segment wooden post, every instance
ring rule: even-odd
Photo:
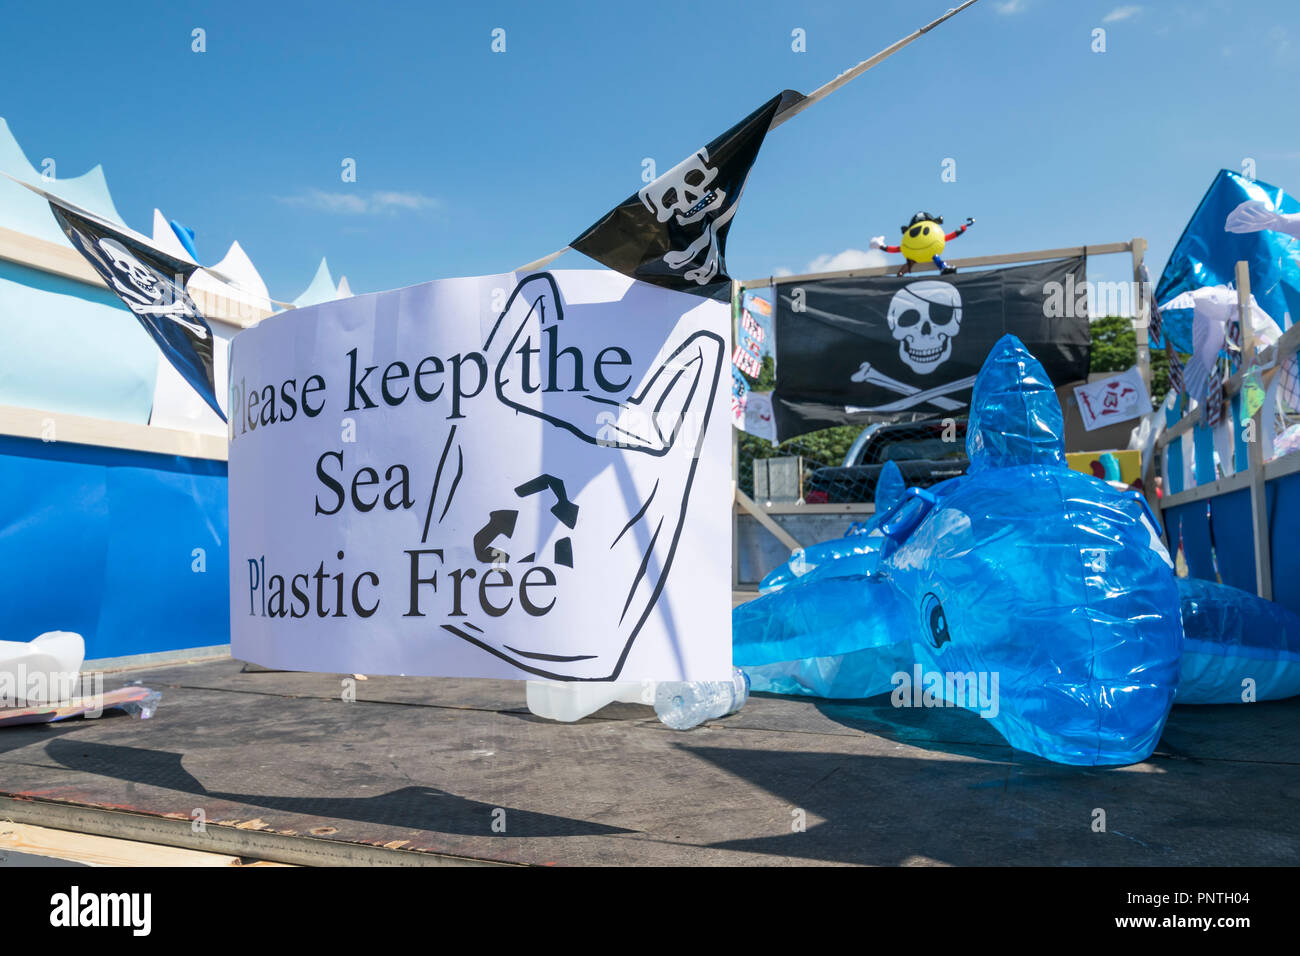
[[[1145,238],[1135,237],[1129,242],[1132,260],[1134,325],[1136,350],[1136,366],[1149,396],[1153,392],[1153,381],[1151,367],[1149,333],[1154,291],[1145,287],[1143,264],[1147,244]],[[1142,471],[1143,493],[1154,513],[1160,518],[1160,500],[1155,491],[1156,455],[1161,451],[1157,447]],[[1160,531],[1164,534],[1162,520]]]
[[[731,466],[733,482],[733,502],[730,520],[732,552],[732,591],[738,590],[740,580],[738,531],[739,527],[739,514],[737,506],[741,492],[739,486],[739,433],[732,422],[728,422],[731,440]],[[733,279],[731,294],[731,317],[730,346],[725,361],[729,364],[736,345],[736,331],[740,308],[740,299],[743,289],[742,283]]]
[[[1267,494],[1262,454],[1263,416],[1265,408],[1261,407],[1251,420],[1253,433],[1249,436],[1249,464],[1253,542],[1258,595],[1265,599],[1272,600],[1271,567],[1271,546],[1267,508]],[[1238,314],[1243,352],[1242,367],[1246,369],[1246,363],[1254,358],[1254,341],[1250,305],[1250,280],[1247,261],[1238,261],[1235,272],[1238,302]]]
[[[1131,240],[1131,246],[1134,298],[1134,325],[1136,340],[1136,364],[1149,395],[1152,388],[1152,376],[1150,359],[1149,334],[1151,304],[1143,280],[1143,262],[1147,244],[1144,238],[1137,237]]]

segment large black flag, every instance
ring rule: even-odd
[[[788,90],[775,97],[714,140],[616,206],[571,243],[571,247],[624,274],[668,288],[709,296],[728,297],[730,279],[725,268],[725,242],[746,178],[775,116],[804,97],[800,93]]]
[[[70,241],[137,318],[171,364],[224,421],[215,390],[213,366],[213,332],[184,287],[198,266],[175,258],[97,218],[81,213],[47,195],[54,215]]]
[[[994,343],[1005,333],[1015,333],[1042,364],[1056,387],[1088,378],[1091,332],[1086,310],[1085,260],[1080,257],[1032,265],[931,277],[867,277],[790,282],[777,285],[776,333],[777,375],[772,404],[780,440],[824,427],[870,421],[903,421],[966,416],[974,379]]]

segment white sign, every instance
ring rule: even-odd
[[[1139,417],[1152,411],[1150,396],[1138,370],[1134,368],[1109,378],[1075,387],[1074,391],[1084,426],[1087,431]]]
[[[730,499],[726,304],[662,289],[601,270],[446,280],[284,312],[238,335],[232,346],[229,468],[232,654],[274,668],[350,673],[566,679],[720,680],[730,675]]]
[[[777,440],[771,392],[750,393],[744,411],[743,431],[774,444]]]

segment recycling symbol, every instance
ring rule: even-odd
[[[514,533],[519,513],[517,509],[491,510],[488,521],[473,537],[473,547],[476,558],[483,563],[503,564],[511,561],[509,553],[495,545],[499,537],[510,538]],[[571,531],[576,527],[579,507],[568,498],[563,479],[544,473],[516,487],[513,492],[521,499],[549,491],[556,501],[549,511]],[[555,564],[573,568],[573,553],[571,537],[565,536],[555,541],[553,559]],[[537,559],[534,552],[519,559],[519,563],[532,563]]]

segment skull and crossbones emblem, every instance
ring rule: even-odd
[[[949,283],[936,280],[927,280],[912,283],[895,293],[888,308],[887,321],[892,337],[899,342],[899,356],[915,373],[928,374],[938,369],[951,355],[953,342],[960,331],[962,316],[961,298],[957,289]]]
[[[707,147],[701,149],[638,191],[638,196],[643,204],[661,224],[674,219],[679,227],[690,229],[700,228],[700,234],[682,250],[672,250],[663,256],[663,261],[673,270],[686,269],[683,277],[700,285],[708,284],[717,274],[720,267],[720,254],[717,231],[732,218],[736,207],[734,201],[728,208],[726,191],[714,185],[719,171],[710,164]],[[708,215],[721,209],[721,213],[715,216]],[[701,253],[705,258],[696,265]]]
[[[141,303],[156,303],[162,296],[159,277],[133,254],[121,243],[114,239],[105,237],[98,240],[99,247],[115,268],[114,284],[119,292]]]
[[[124,302],[138,316],[165,317],[184,326],[201,338],[207,337],[207,327],[200,321],[191,321],[200,318],[199,313],[189,303],[185,294],[134,255],[124,244],[113,238],[104,237],[97,240],[97,245],[112,267],[112,283]]]

